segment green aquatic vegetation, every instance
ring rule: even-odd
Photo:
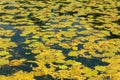
[[[76,66],[80,66],[82,64],[79,62],[74,61],[76,60],[68,60],[64,63],[66,63],[66,65],[71,65]]]
[[[40,51],[46,49],[45,45],[43,43],[39,42],[31,42],[33,43],[29,44],[29,48],[33,50],[32,51],[33,53],[37,53],[42,52]]]
[[[0,80],[28,80],[45,79],[49,79],[49,77],[56,80],[60,79],[60,80],[64,79],[83,80],[119,80],[120,71],[119,66],[120,60],[119,52],[120,54],[120,30],[119,25],[120,27],[119,21],[120,17],[119,14],[120,8],[119,10],[120,2],[117,0],[96,0],[98,1],[90,0],[28,0],[15,0],[13,1],[9,0],[0,1],[0,30],[0,58],[1,56],[0,63],[0,67],[1,71],[0,76]],[[14,71],[11,74],[7,73],[1,73],[6,71],[6,66],[8,70],[9,68]],[[11,24],[13,28],[8,28],[5,26],[1,27],[1,25],[8,25]],[[96,61],[99,60],[99,62]]]
[[[22,64],[24,62],[25,62],[26,59],[14,60],[16,59],[13,60],[9,62],[9,66],[18,66]]]
[[[68,49],[72,47],[68,44],[66,43],[62,43],[58,45],[64,48],[67,48]]]
[[[3,36],[10,37],[14,35],[14,32],[11,30],[5,30],[1,28],[0,31],[0,36]]]
[[[59,65],[58,68],[63,69],[63,70],[69,68],[67,66],[63,65]]]
[[[32,33],[32,34],[36,34],[38,32],[36,31],[40,29],[37,29],[40,27],[36,26],[32,27],[34,26],[16,26],[15,28],[19,30],[23,30],[22,34],[19,35],[24,36],[26,36]]]
[[[1,57],[0,62],[1,60],[0,66],[5,65],[9,63],[9,60],[7,60],[3,58],[3,60]]]
[[[10,48],[16,47],[17,46],[13,41],[12,43],[10,38],[8,38],[4,39],[0,38],[0,48],[4,50],[6,50]]]
[[[9,58],[12,57],[12,56],[9,51],[13,48],[18,46],[13,42],[11,42],[10,38],[8,38],[4,39],[0,38],[0,58],[1,56],[0,62],[1,60],[0,66],[2,66],[8,64],[9,64]]]
[[[68,53],[68,56],[77,57],[79,55],[76,51],[72,51]]]
[[[69,32],[71,33],[62,31],[63,36],[71,38],[74,36],[76,36],[76,33],[72,31]]]
[[[114,56],[116,52],[117,53],[119,51],[119,45],[116,44],[116,45],[113,45],[115,43],[111,41],[112,42],[112,44],[110,43],[110,41],[101,41],[97,43],[94,43],[94,42],[86,42],[86,43],[84,43],[84,48],[85,50],[82,50],[80,51],[81,53],[80,54],[86,53],[85,52],[89,52],[92,55],[97,57],[102,57],[102,56]],[[117,48],[116,45],[118,46]],[[97,50],[97,52],[96,51]],[[118,43],[119,44],[119,43]],[[98,53],[98,54],[97,54]]]
[[[67,61],[63,60],[58,60],[56,61],[55,62],[55,63],[62,64],[63,64]]]
[[[72,47],[72,50],[78,50],[78,47]]]
[[[104,66],[95,66],[95,68],[96,70],[105,72],[106,71],[106,67]]]
[[[5,16],[1,16],[1,19],[5,21],[10,21],[13,17],[14,16],[6,15]]]
[[[29,73],[21,71],[18,71],[18,72],[11,76],[2,76],[1,74],[0,79],[4,80],[7,79],[13,80],[12,79],[18,80],[16,79],[23,80],[21,79],[30,80],[35,80],[33,74],[34,73]]]
[[[38,61],[41,60],[49,62],[51,62],[62,59],[65,59],[65,57],[60,50],[56,50],[52,49],[54,50],[46,50],[40,53],[38,53],[40,54],[36,56],[36,58]]]
[[[0,51],[0,56],[5,56],[11,54],[8,52],[4,51]]]

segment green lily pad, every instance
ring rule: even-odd
[[[3,65],[5,65],[9,63],[9,60],[4,59],[0,59],[0,66]]]

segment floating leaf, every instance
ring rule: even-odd
[[[95,66],[95,69],[101,71],[106,71],[106,67],[104,66]]]
[[[63,70],[69,68],[65,65],[59,65],[58,68],[63,69]]]
[[[68,57],[69,56],[77,57],[79,55],[78,52],[74,51],[72,51],[68,53]]]
[[[9,55],[9,52],[3,51],[1,51],[0,53],[0,57],[1,56]]]
[[[5,65],[9,63],[9,60],[3,59],[1,57],[0,62],[0,66],[3,65]]]

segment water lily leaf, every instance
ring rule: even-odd
[[[59,65],[58,68],[63,69],[63,70],[69,68],[65,65]]]
[[[101,71],[106,71],[106,67],[104,66],[95,66],[95,69]]]
[[[3,65],[5,65],[9,63],[9,60],[3,59],[1,57],[0,62],[0,66]]]
[[[54,61],[57,63],[65,63],[65,60],[56,60],[58,61]]]
[[[74,51],[72,51],[68,53],[68,57],[69,56],[77,57],[79,55],[78,52]]]
[[[78,47],[72,47],[72,50],[78,50]]]
[[[9,52],[4,51],[0,51],[0,56],[2,56],[9,55]]]

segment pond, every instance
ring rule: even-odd
[[[119,25],[120,17],[120,2],[116,0],[109,0],[111,1],[105,0],[101,1],[101,0],[94,1],[88,0],[34,0],[17,0],[9,1],[11,0],[0,1],[0,80],[40,80],[119,80],[120,76],[120,68],[119,70],[120,64],[120,23]]]

